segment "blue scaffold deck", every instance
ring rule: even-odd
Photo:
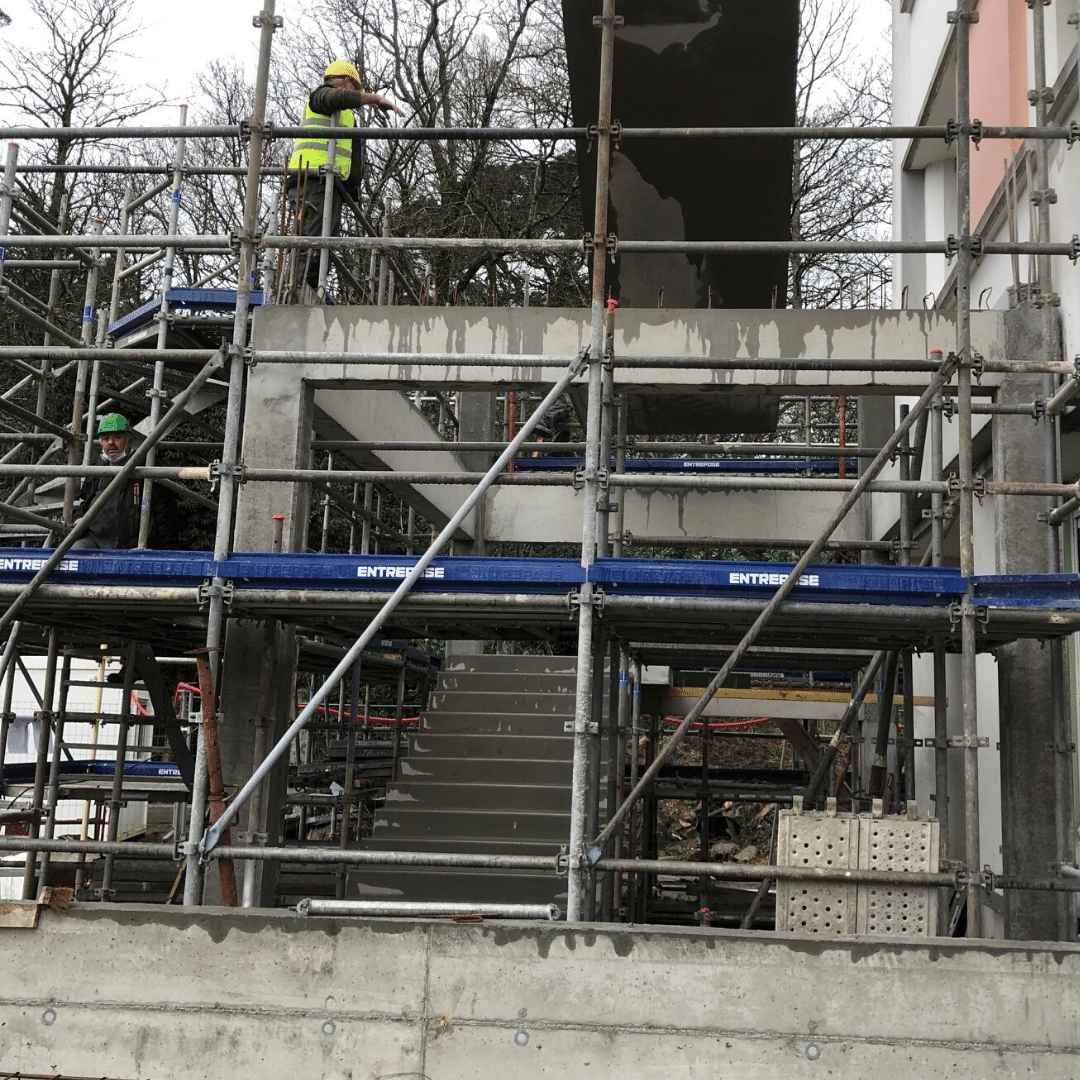
[[[816,475],[835,476],[839,474],[840,458],[773,457],[761,458],[660,458],[634,457],[626,459],[625,468],[627,473],[658,473],[663,474],[689,472],[698,474],[749,475]],[[584,469],[584,457],[559,457],[555,451],[550,457],[520,457],[515,459],[515,471],[561,471]],[[844,464],[853,477],[857,472],[857,460],[849,457]],[[610,465],[614,472],[615,463]]]
[[[179,288],[167,290],[165,299],[172,311],[184,310],[196,313],[210,312],[227,313],[235,310],[237,293],[235,289],[201,289]],[[157,297],[128,313],[109,325],[107,332],[109,336],[114,337],[130,332],[151,322],[161,308],[161,298]],[[260,306],[263,302],[263,292],[253,290],[249,295],[249,306]]]
[[[586,573],[575,559],[452,556],[434,559],[415,588],[418,592],[560,594],[576,590],[587,578],[609,595],[766,598],[774,594],[792,569],[792,563],[675,559],[599,558]],[[231,582],[235,590],[393,591],[418,561],[416,556],[235,553],[218,564],[208,552],[126,551],[71,551],[51,575],[50,584],[195,587],[216,576]],[[967,593],[967,582],[956,569],[945,568],[821,564],[808,566],[790,597],[821,602],[937,606],[953,602]],[[1080,574],[987,576],[972,579],[974,603],[995,608],[1080,609]],[[21,584],[31,579],[51,554],[48,550],[0,549],[0,583]]]

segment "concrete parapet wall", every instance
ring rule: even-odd
[[[0,930],[0,1061],[6,1071],[200,1080],[311,1077],[333,1080],[405,1076],[435,1080],[545,1076],[611,1078],[667,1076],[802,1080],[875,1076],[1072,1079],[1080,1070],[1080,947],[811,938],[689,929],[513,924],[303,919],[289,912],[172,911],[120,906],[75,906],[63,917],[44,911],[37,930]]]

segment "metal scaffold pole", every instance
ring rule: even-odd
[[[237,276],[236,302],[232,344],[229,350],[229,378],[225,436],[219,468],[220,488],[214,548],[215,561],[226,559],[231,546],[239,454],[241,413],[245,368],[244,357],[252,275],[256,264],[261,155],[266,127],[266,106],[273,33],[283,22],[275,13],[275,0],[265,0],[264,8],[255,21],[261,32],[253,111],[250,122],[249,158]],[[204,874],[197,847],[205,829],[209,782],[203,725],[199,727],[189,835],[184,850],[187,860],[183,899],[185,907],[201,903]],[[218,574],[211,580],[206,642],[210,655],[210,684],[214,697],[210,707],[216,711],[220,669],[219,659],[224,630],[225,582]]]
[[[956,274],[958,387],[959,540],[961,574],[968,579],[974,576],[974,487],[972,433],[972,356],[970,291],[972,266],[971,239],[971,122],[970,99],[970,26],[977,17],[971,0],[959,0],[956,10],[957,120],[961,134],[957,141],[957,232],[959,239]],[[964,858],[969,877],[966,893],[967,936],[982,937],[982,911],[978,881],[982,871],[980,837],[977,689],[976,610],[970,590],[961,604],[961,643],[964,782]]]
[[[615,21],[615,0],[605,0],[599,22],[601,32],[599,97],[596,143],[596,186],[594,210],[591,297],[591,332],[589,352],[589,381],[585,457],[581,563],[586,568],[596,560],[599,504],[602,498],[600,480],[602,371],[606,322],[606,278],[609,181],[612,137],[611,112]],[[578,595],[578,654],[575,702],[569,854],[567,920],[586,921],[592,920],[591,885],[593,878],[586,853],[588,809],[595,793],[590,790],[590,750],[598,719],[592,712],[593,694],[594,638],[593,586],[585,581]]]

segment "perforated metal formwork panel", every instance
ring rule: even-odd
[[[938,868],[938,821],[917,821],[899,817],[875,818],[862,814],[859,841],[860,867],[865,869],[906,872],[935,872]],[[857,933],[862,934],[879,934],[916,937],[932,936],[938,932],[938,889],[863,885],[859,887],[857,909]]]
[[[780,814],[777,857],[778,865],[829,868],[857,868],[859,856],[859,819],[852,815],[831,815],[783,810]],[[778,931],[832,935],[853,934],[857,932],[857,888],[833,883],[779,882],[777,887],[776,926]]]

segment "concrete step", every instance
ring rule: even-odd
[[[466,758],[473,761],[533,758],[540,760],[571,760],[573,752],[573,737],[570,733],[560,736],[509,736],[498,739],[485,735],[448,734],[444,735],[425,733],[416,737],[410,747],[409,757],[422,759],[416,763],[422,768],[430,768],[430,761],[436,759],[452,759]]]
[[[576,676],[572,673],[538,673],[508,671],[504,672],[441,672],[435,692],[458,692],[467,690],[550,694],[561,694],[573,697],[576,692]]]
[[[509,672],[550,674],[555,673],[576,675],[577,666],[577,655],[551,656],[539,656],[483,654],[453,657],[443,662],[442,669],[443,673],[464,672],[487,673],[504,673]]]
[[[514,809],[434,809],[396,804],[391,808],[376,809],[373,836],[396,835],[419,839],[425,838],[511,840],[565,842],[569,832],[569,799],[565,811],[531,811]]]
[[[567,896],[567,877],[549,873],[518,871],[514,872],[483,869],[387,868],[364,867],[348,872],[346,899],[388,899],[420,902],[427,901],[556,904],[565,912]]]
[[[571,764],[568,758],[549,760],[529,758],[499,758],[496,766],[486,759],[479,762],[464,758],[449,759],[427,756],[402,759],[399,765],[399,775],[403,781],[427,779],[431,782],[462,783],[475,783],[479,772],[487,779],[496,778],[501,783],[517,783],[569,785],[571,776]]]
[[[569,775],[562,785],[475,783],[418,782],[393,784],[388,788],[382,812],[389,814],[401,805],[409,810],[420,809],[503,810],[508,807],[531,811],[535,810],[566,813],[570,803]]]
[[[512,713],[542,715],[557,714],[573,718],[574,712],[574,698],[572,694],[534,691],[521,691],[515,686],[502,689],[494,688],[490,690],[462,689],[449,692],[436,691],[432,696],[428,711],[437,716],[444,710],[458,713],[493,714]]]
[[[477,713],[466,711],[440,711],[422,714],[419,729],[421,733],[448,734],[481,734],[501,737],[511,735],[539,735],[556,736],[564,734],[564,724],[573,720],[573,714],[539,715],[527,712]]]

